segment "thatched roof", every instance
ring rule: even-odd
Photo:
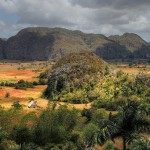
[[[36,101],[32,100],[33,101],[30,101],[29,105],[28,103],[28,108],[37,108],[38,107]]]

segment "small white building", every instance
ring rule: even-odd
[[[29,102],[31,103],[28,104],[28,108],[37,108],[38,106],[37,107],[37,102],[33,100]]]

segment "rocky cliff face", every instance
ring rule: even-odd
[[[5,55],[4,51],[5,49],[5,45],[6,41],[0,38],[0,59],[5,59]]]
[[[104,47],[97,48],[95,53],[99,56],[102,57],[102,58],[107,60],[108,59],[125,59],[130,58],[132,54],[131,53],[128,49],[124,48],[126,47],[115,42],[111,42],[113,43],[108,43],[103,46]]]
[[[90,86],[94,85],[102,79],[103,79],[105,72],[106,74],[106,69],[107,63],[102,60],[97,56],[93,53],[88,53],[82,52],[84,53],[73,53],[59,60],[53,67],[48,79],[48,86],[45,92],[44,91],[44,96],[48,98],[55,98],[53,97],[59,94],[65,90],[68,93],[82,89],[86,89],[88,87],[92,87]]]
[[[111,40],[121,45],[122,46],[124,46],[126,50],[128,50],[129,53],[127,58],[139,58],[143,59],[143,58],[147,59],[145,58],[150,58],[150,47],[149,43],[148,43],[142,39],[142,38],[135,34],[131,33],[126,33],[121,36],[115,35],[117,36],[113,36],[107,37]]]
[[[6,41],[0,39],[0,59],[5,59],[28,60],[42,60],[57,59],[74,52],[89,51],[95,52],[99,56],[105,59],[116,59],[120,58],[124,59],[133,58],[150,58],[150,44],[146,42],[137,35],[135,34],[131,34],[127,33],[121,36],[111,36],[107,38],[103,35],[97,34],[86,34],[79,31],[73,31],[65,29],[59,28],[52,28],[54,29],[43,27],[37,27],[35,28],[27,28],[22,30],[16,35],[10,38]]]
[[[44,35],[40,34],[40,30],[30,30],[27,29],[20,31],[17,35],[8,39],[5,50],[6,56],[7,59],[11,59],[28,60],[48,60],[50,54],[52,49],[52,45],[54,41],[54,37],[50,34],[46,33],[42,34]]]

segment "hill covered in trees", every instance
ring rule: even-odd
[[[105,59],[127,59],[131,58],[150,59],[150,45],[136,34],[128,33],[121,36],[113,36],[107,37],[103,35],[99,34],[87,34],[80,31],[74,31],[61,28],[57,28],[35,27],[31,28],[26,28],[22,30],[16,35],[6,40],[0,39],[0,59],[26,60],[42,60],[57,59],[67,55],[71,53],[80,52],[86,50],[94,52],[99,56]]]
[[[50,74],[48,78],[48,86],[45,92],[44,91],[44,96],[48,98],[63,101],[69,101],[73,103],[83,103],[88,102],[88,94],[94,87],[96,83],[103,79],[104,75],[108,73],[109,69],[106,62],[105,62],[93,53],[87,52],[83,52],[81,53],[73,53],[61,59],[54,65]],[[91,95],[91,100],[93,99]]]

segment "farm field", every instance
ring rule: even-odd
[[[150,74],[150,65],[146,65],[140,64],[142,65],[133,66],[131,67],[127,65],[114,66],[116,67],[116,70],[120,70],[130,75],[136,75],[141,72],[143,72],[149,74]]]
[[[1,61],[0,64],[0,82],[6,82],[10,83],[11,82],[15,83],[21,80],[30,81],[28,82],[38,81],[38,76],[39,76],[41,72],[45,71],[47,69],[51,68],[52,64],[51,62],[15,62],[11,61],[7,62]],[[20,89],[16,89],[13,87],[4,86],[0,86],[0,106],[4,107],[5,108],[10,108],[14,101],[19,101],[21,105],[27,106],[31,98],[37,101],[38,106],[42,108],[46,108],[48,103],[49,102],[45,99],[41,98],[41,96],[43,92],[46,88],[48,86],[44,85],[39,85],[32,88],[28,88],[24,90]],[[145,72],[150,74],[150,67],[148,66],[142,65],[134,67],[130,67],[126,65],[121,65],[123,66],[118,66],[114,69],[118,70],[116,71],[120,70],[131,75],[135,75],[139,73],[140,72]],[[81,109],[86,108],[90,108],[91,103],[90,105],[90,103],[86,105],[84,104],[70,104],[69,103],[70,107],[75,107]],[[6,93],[8,93],[9,91],[10,97],[6,98],[5,97]],[[65,103],[61,103],[59,104],[63,104]]]
[[[14,61],[7,62],[1,61],[0,64],[0,79],[1,83],[3,81],[11,82],[15,82],[18,81],[22,79],[28,81],[36,81],[37,79],[37,78],[41,72],[49,68],[50,68],[50,63],[48,62],[18,62],[20,61],[16,62],[12,62]]]
[[[15,83],[19,81],[20,80],[28,81],[29,82],[38,81],[38,77],[40,74],[42,72],[51,67],[51,63],[47,62],[23,62],[11,61],[7,62],[1,61],[0,64],[0,82],[9,83]],[[40,98],[43,91],[46,87],[45,85],[39,85],[32,88],[28,88],[24,90],[18,89],[13,88],[15,87],[4,86],[0,86],[0,106],[7,108],[10,108],[14,101],[19,101],[21,105],[22,104],[26,106],[29,102],[29,99],[34,99],[36,100]],[[47,101],[48,100],[38,100],[39,105],[42,101],[46,102],[44,106],[42,103],[43,108],[44,107],[46,107]],[[8,93],[9,91],[10,96],[7,98],[5,98],[6,93]]]
[[[11,83],[9,82],[15,83],[20,80],[23,80],[31,82],[36,81],[38,81],[38,76],[39,76],[41,72],[45,71],[47,69],[51,68],[52,64],[51,66],[52,63],[48,62],[12,62],[14,61],[5,62],[1,61],[0,64],[0,82],[6,82]],[[39,85],[32,88],[28,88],[24,90],[20,89],[15,89],[14,87],[4,86],[0,86],[0,106],[1,106],[7,109],[10,108],[14,101],[20,101],[18,102],[22,105],[24,105],[24,108],[28,108],[26,106],[27,106],[31,98],[37,101],[37,105],[42,108],[46,108],[48,103],[48,100],[41,98],[41,96],[43,92],[46,88],[48,86],[44,85]],[[86,104],[69,104],[70,107],[75,107],[79,109],[87,108],[91,108],[90,107],[91,104],[84,105]],[[6,98],[5,97],[6,93],[8,93],[9,91],[10,97]],[[59,104],[63,104],[65,103],[61,103]]]

